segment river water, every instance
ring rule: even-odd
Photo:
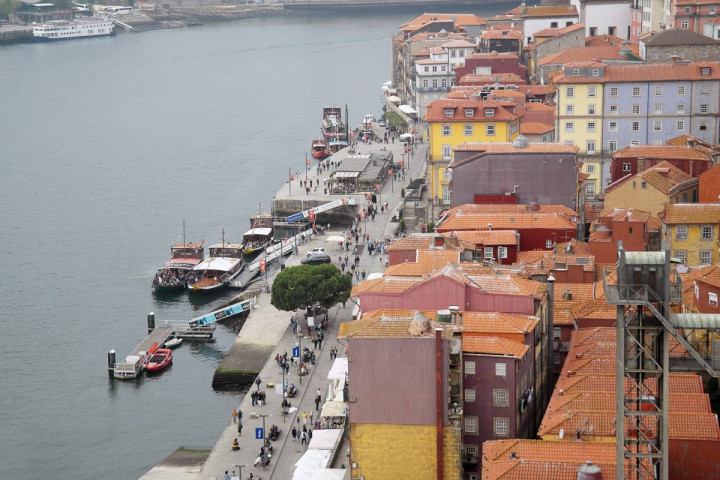
[[[259,203],[268,211],[271,199],[290,171],[302,171],[311,140],[318,134],[323,104],[348,105],[352,125],[358,125],[365,113],[381,114],[381,84],[390,79],[390,38],[399,24],[422,12],[399,12],[380,15],[349,14],[333,17],[264,19],[47,44],[0,45],[0,247],[3,326],[0,341],[0,479],[136,479],[180,446],[212,446],[239,401],[238,394],[212,392],[210,378],[236,335],[231,327],[218,327],[215,343],[185,344],[175,351],[175,365],[161,375],[124,383],[111,381],[107,374],[107,352],[114,348],[121,360],[146,334],[146,314],[154,310],[158,320],[186,320],[209,311],[222,299],[192,300],[185,294],[160,300],[151,294],[150,283],[155,270],[167,259],[170,245],[181,239],[182,221],[187,221],[187,241],[220,242],[223,227],[228,241],[239,241]],[[501,3],[479,14],[487,17],[512,7]]]

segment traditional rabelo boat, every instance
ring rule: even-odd
[[[188,290],[193,293],[205,293],[215,291],[227,287],[232,280],[240,274],[244,267],[242,255],[243,245],[235,243],[225,243],[223,229],[223,243],[210,246],[209,251],[210,257],[200,263],[188,274],[187,281]]]
[[[152,284],[152,291],[158,293],[176,291],[181,291],[185,289],[187,276],[193,268],[197,266],[204,258],[204,241],[201,243],[187,243],[185,239],[185,224],[183,221],[183,242],[172,245],[170,259],[159,269],[154,278]]]

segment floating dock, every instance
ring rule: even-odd
[[[163,348],[166,342],[173,338],[208,340],[212,339],[216,327],[214,323],[220,320],[230,318],[249,311],[256,300],[248,299],[234,304],[193,319],[188,323],[173,324],[167,321],[164,326],[156,327],[154,313],[150,313],[147,320],[148,326],[148,336],[121,362],[116,362],[114,349],[108,353],[108,367],[110,375],[120,380],[137,378],[142,372],[147,361],[158,348]]]

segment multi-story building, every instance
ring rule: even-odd
[[[465,204],[476,203],[475,198],[480,195],[515,195],[517,203],[526,204],[534,201],[541,204],[564,205],[573,210],[578,211],[577,186],[577,155],[578,147],[570,145],[541,143],[529,143],[522,137],[517,137],[513,143],[466,143],[458,146],[455,150],[454,161],[447,167],[452,170],[451,206],[455,207]]]
[[[716,18],[720,12],[720,0],[670,0],[666,2],[666,6],[669,5],[668,20],[665,22],[669,28],[692,30],[697,33],[703,33],[703,28],[705,23]]]
[[[579,158],[585,165],[584,170],[589,176],[586,182],[587,195],[591,198],[600,193],[602,187],[601,164],[596,159],[597,154],[601,152],[603,126],[602,117],[603,99],[604,93],[601,81],[604,64],[599,62],[589,61],[568,63],[563,68],[553,79],[553,83],[557,86],[556,107],[556,133],[558,142],[579,146]]]
[[[598,35],[610,35],[619,37],[625,40],[629,40],[631,32],[630,26],[631,20],[631,0],[571,0],[570,4],[576,6],[579,12],[579,21],[586,26],[586,35],[590,37]]]
[[[628,175],[609,185],[605,192],[605,205],[606,209],[623,208],[632,208],[648,212],[653,216],[658,217],[667,203],[680,203],[697,202],[699,181],[668,162],[662,162],[635,175]]]
[[[465,99],[439,99],[432,101],[428,106],[424,121],[429,122],[430,140],[429,172],[431,202],[433,206],[447,205],[450,201],[450,192],[448,186],[447,166],[452,160],[455,147],[465,142],[510,142],[519,134],[519,116],[516,112],[516,103],[504,101],[489,102],[481,100],[478,95]],[[433,209],[430,215],[433,219],[435,213]]]
[[[659,31],[666,26],[663,22],[663,14],[664,0],[632,0],[632,6],[631,8],[632,16],[630,42],[637,43],[640,36],[651,31]]]
[[[467,204],[449,209],[442,221],[435,227],[438,233],[466,231],[474,231],[483,229],[504,230],[516,230],[520,236],[519,251],[539,250],[553,251],[557,243],[566,242],[577,237],[578,215],[575,211],[563,205],[541,205],[535,204],[525,205],[491,204],[475,205]]]
[[[479,47],[479,51],[483,53],[489,53],[493,52],[502,53],[510,53],[518,56],[522,50],[523,38],[522,32],[512,29],[504,28],[506,29],[488,29],[478,36]]]
[[[463,65],[458,65],[454,68],[457,84],[459,79],[466,75],[471,74],[489,76],[506,73],[512,73],[524,80],[527,75],[527,69],[524,65],[520,64],[517,54],[511,53],[495,53],[474,53],[466,56]]]
[[[585,32],[584,25],[576,23],[566,27],[555,29],[547,29],[548,35],[544,38],[538,38],[537,36],[541,31],[536,33],[532,44],[529,46],[527,59],[529,79],[537,83],[541,83],[540,77],[537,74],[537,65],[539,59],[555,54],[570,48],[583,47],[585,44]]]
[[[639,53],[646,63],[665,63],[672,62],[675,57],[685,61],[702,62],[720,58],[720,41],[689,30],[670,29],[642,36],[639,40]]]
[[[720,202],[720,163],[699,176],[699,196],[698,201],[701,203],[711,203]]]
[[[572,5],[549,5],[527,6],[524,3],[507,13],[520,15],[524,40],[524,46],[528,46],[536,32],[549,28],[562,28],[579,22],[579,15],[576,6]]]
[[[682,204],[667,204],[664,210],[659,216],[662,223],[662,236],[667,246],[672,252],[672,256],[681,260],[684,265],[689,266],[708,265],[717,264],[720,260],[718,256],[718,248],[720,237],[720,203],[710,204]]]
[[[381,479],[407,477],[430,480],[439,477],[455,480],[461,480],[462,465],[460,460],[462,403],[461,338],[455,335],[461,328],[451,323],[431,322],[422,317],[401,319],[381,316],[342,324],[337,338],[347,341],[349,386],[348,393],[351,452],[350,459],[353,478]]]
[[[588,181],[588,188],[600,193],[611,180],[609,158],[611,153],[628,145],[663,144],[669,139],[682,134],[690,134],[711,144],[718,143],[720,108],[720,62],[708,62],[637,65],[609,65],[599,62],[579,62],[565,65],[552,79],[557,89],[556,106],[558,142],[577,144],[580,148],[579,157],[586,164],[594,164],[594,175]]]
[[[631,208],[614,208],[602,211],[596,221],[592,224],[588,242],[589,248],[598,263],[615,263],[617,259],[617,248],[618,242],[622,241],[623,248],[627,251],[645,251],[649,250],[652,235],[650,223],[651,213]]]
[[[612,154],[611,175],[611,181],[614,182],[628,175],[633,175],[659,163],[665,161],[680,169],[692,177],[696,177],[709,169],[713,164],[713,157],[703,148],[696,148],[687,146],[665,145],[640,145],[638,146],[628,146],[617,151]]]

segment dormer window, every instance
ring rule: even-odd
[[[700,70],[700,74],[704,76],[710,75],[710,68],[708,67],[702,67]]]
[[[444,114],[446,118],[452,118],[454,115],[454,109],[450,108],[446,108],[445,110],[444,108]]]
[[[465,108],[464,113],[465,117],[470,118],[474,116],[474,109],[472,108]]]
[[[598,77],[599,75],[599,69],[592,69],[592,76],[594,77]]]
[[[488,117],[494,117],[495,109],[491,108],[486,108],[485,111],[485,116]]]
[[[571,75],[574,76],[579,76],[580,74],[580,70],[578,69],[572,69],[572,71]]]

